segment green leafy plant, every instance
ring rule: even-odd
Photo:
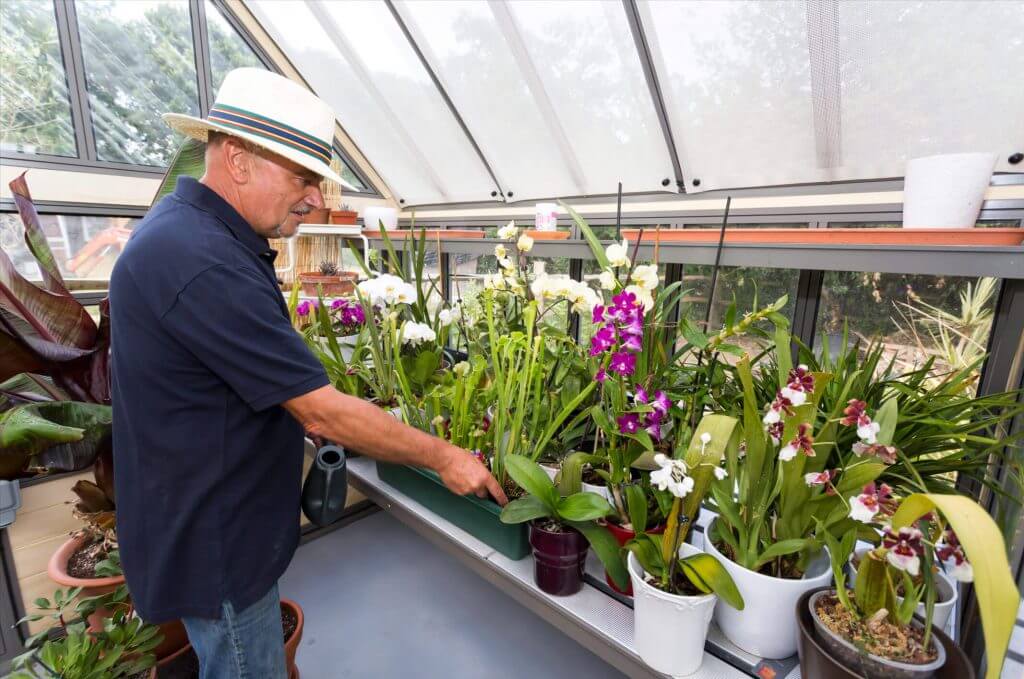
[[[514,524],[543,519],[548,519],[576,530],[583,534],[618,587],[625,588],[629,580],[619,545],[607,530],[595,522],[606,516],[613,510],[605,499],[596,494],[583,492],[566,497],[562,497],[553,483],[537,463],[520,455],[510,455],[505,460],[506,469],[513,480],[526,492],[526,496],[513,501],[504,507],[500,516],[502,522]]]
[[[727,449],[739,447],[738,420],[724,415],[706,415],[700,422],[684,453],[675,459],[658,459],[660,469],[652,474],[652,482],[658,482],[672,497],[664,535],[656,535],[639,532],[626,546],[636,557],[643,570],[655,579],[659,588],[670,593],[685,594],[677,573],[698,591],[704,593],[715,593],[731,606],[743,610],[744,602],[732,578],[715,557],[704,553],[680,558],[680,549],[700,510],[702,500],[716,475],[721,473],[720,463]],[[639,522],[642,518],[634,516],[633,520]]]
[[[327,276],[337,276],[339,272],[339,269],[337,264],[329,260],[325,260],[320,262],[318,269],[320,275]]]
[[[126,587],[122,586],[102,596],[80,599],[81,588],[57,589],[51,599],[41,598],[34,601],[38,612],[24,618],[18,623],[38,621],[47,618],[53,620],[59,632],[55,634],[49,627],[26,640],[28,651],[12,660],[13,678],[28,679],[39,676],[36,672],[40,667],[50,675],[66,679],[114,679],[133,676],[150,668],[157,662],[153,651],[163,639],[157,626],[146,624],[133,613]],[[97,633],[87,630],[85,619],[101,609],[109,613],[103,620],[103,630]],[[120,572],[119,567],[111,563],[106,566],[112,572]]]

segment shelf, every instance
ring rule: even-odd
[[[552,597],[540,591],[533,583],[533,563],[530,557],[513,562],[379,479],[374,460],[364,457],[348,459],[348,476],[350,484],[377,504],[435,544],[452,554],[482,577],[613,666],[632,678],[661,678],[665,676],[648,668],[633,651],[633,614],[631,608],[593,584],[600,576],[600,564],[588,563],[587,583],[578,594],[567,597]],[[702,667],[693,677],[697,679],[735,679],[751,676],[706,651]]]
[[[1024,279],[1024,246],[943,246],[738,243],[725,245],[721,254],[721,266],[758,267],[818,270],[965,276],[971,277],[988,276],[1011,279]],[[700,265],[713,265],[718,243],[662,243],[658,249],[658,262]],[[536,241],[529,257],[563,257],[586,260],[593,259],[588,243],[578,240]],[[441,252],[491,255],[496,244],[508,242],[495,239],[448,239],[440,241]],[[654,245],[645,241],[639,246],[639,261],[652,261],[654,256]],[[381,239],[370,238],[371,245]]]

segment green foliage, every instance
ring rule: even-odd
[[[537,463],[521,455],[508,455],[505,460],[506,469],[510,477],[528,494],[524,497],[513,501],[503,508],[500,518],[503,523],[521,523],[543,518],[547,518],[577,530],[584,535],[614,581],[621,588],[625,588],[629,581],[621,549],[611,534],[602,526],[596,525],[595,520],[605,517],[613,511],[605,498],[593,493],[582,492],[563,497],[544,471]]]
[[[52,401],[22,404],[0,414],[0,478],[13,478],[21,472],[28,460],[45,452],[50,468],[66,471],[80,470],[93,464],[101,445],[109,445],[112,418],[110,406],[66,401]]]

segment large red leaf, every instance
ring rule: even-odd
[[[42,273],[44,288],[51,292],[65,296],[70,296],[42,228],[25,179],[25,171],[8,184],[25,228],[25,241],[36,260]]]
[[[95,340],[96,325],[84,307],[71,296],[49,292],[27,280],[18,272],[5,252],[0,249],[0,306],[28,323],[40,339],[83,349],[91,348]]]

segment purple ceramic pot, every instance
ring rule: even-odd
[[[542,591],[555,596],[568,596],[576,593],[582,588],[582,579],[588,548],[588,544],[584,536],[576,530],[563,526],[563,532],[546,531],[535,522],[530,524],[529,541],[533,550],[535,566],[535,582]]]

